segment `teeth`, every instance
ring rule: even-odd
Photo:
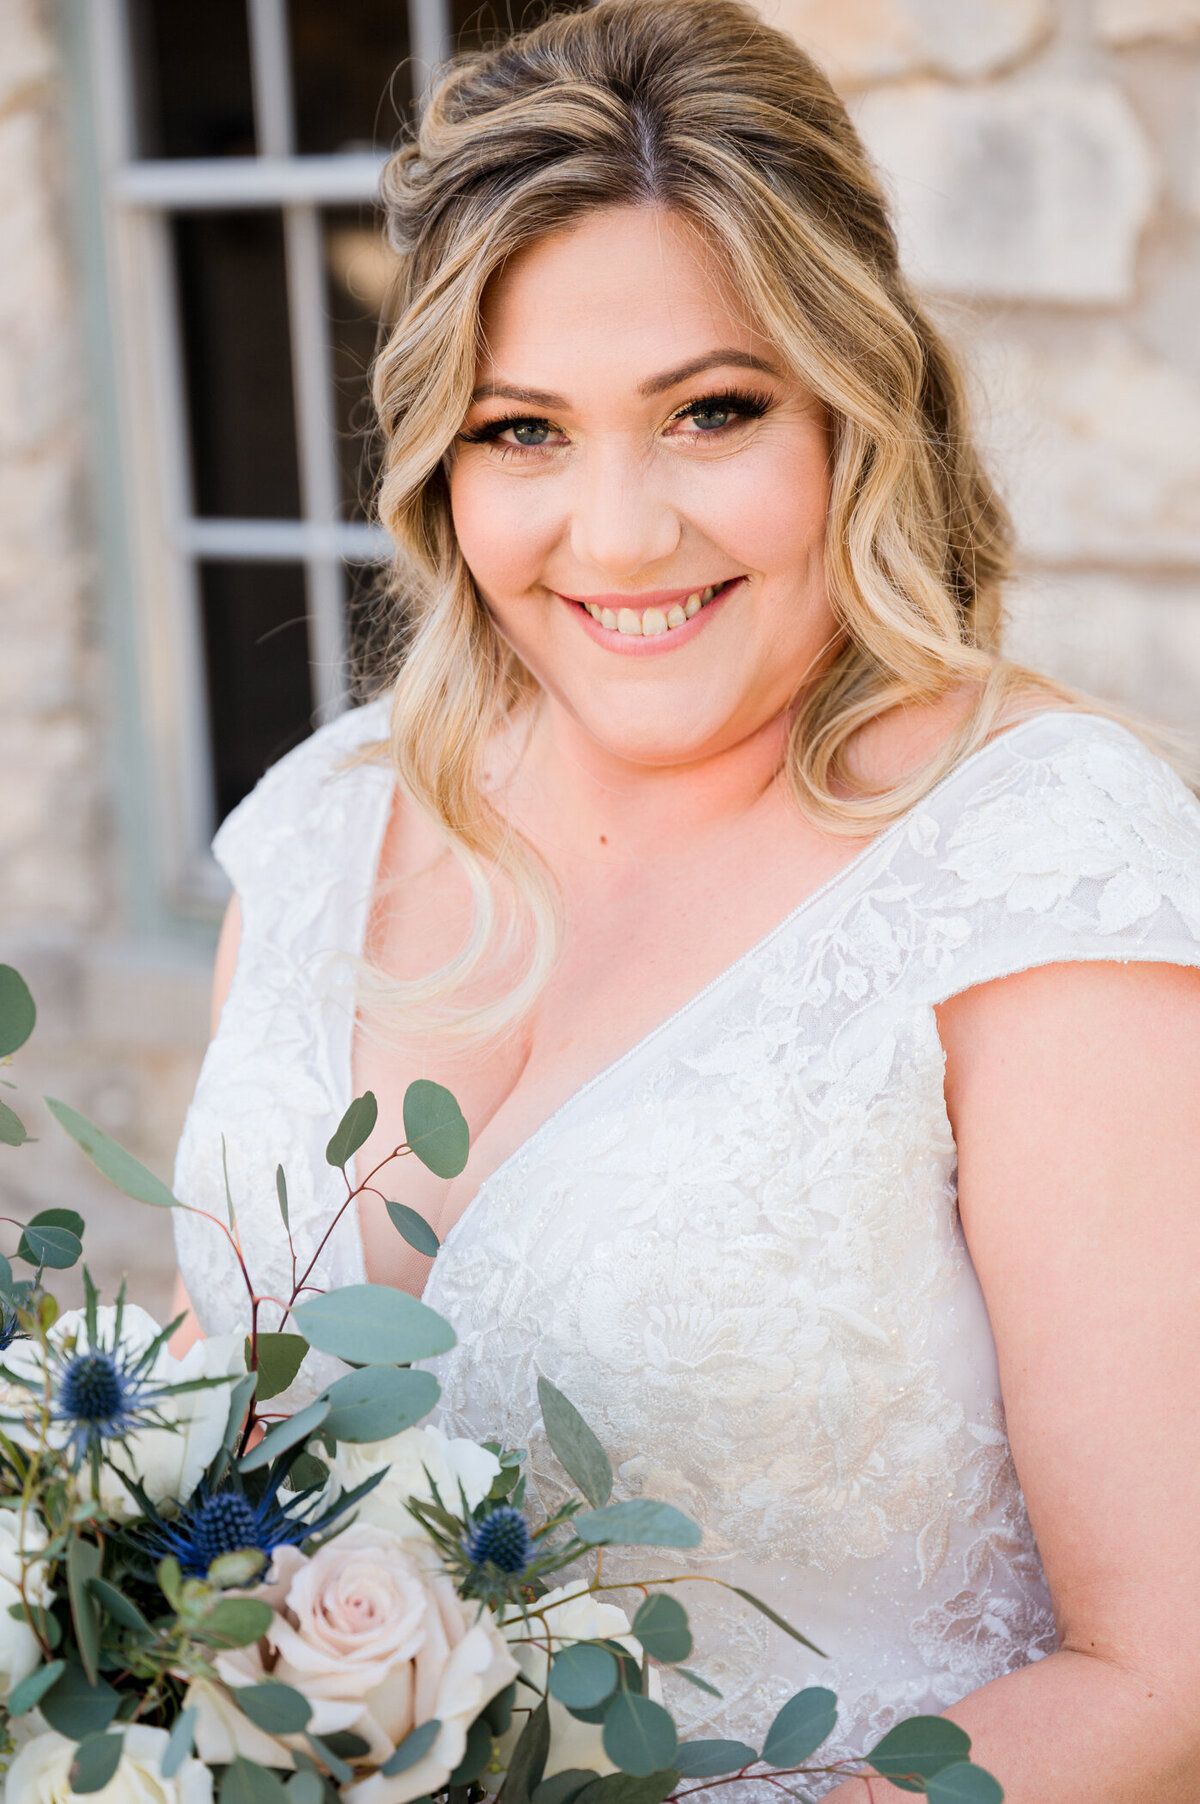
[[[689,595],[684,606],[685,619],[691,619],[698,613],[703,604],[699,593]]]
[[[644,636],[658,636],[667,632],[668,628],[667,616],[659,608],[648,608],[643,612],[641,622],[641,629]]]
[[[616,628],[621,634],[641,636],[642,626],[640,616],[632,610],[627,608],[622,608],[616,616]]]
[[[683,607],[676,603],[669,611],[666,617],[667,629],[675,629],[685,624],[687,617]]]
[[[600,613],[599,617],[601,625],[608,630],[612,631],[617,629],[617,617],[613,610],[605,608]]]
[[[705,588],[700,597],[702,605],[707,604],[713,597],[716,591],[716,585]]]
[[[660,636],[668,631],[677,629],[695,616],[715,595],[722,585],[718,584],[690,593],[683,604],[674,603],[668,611],[653,607],[648,608],[639,614],[629,607],[616,611],[591,603],[583,603],[590,616],[608,631],[616,631],[629,636]]]

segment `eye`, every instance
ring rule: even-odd
[[[688,417],[696,427],[705,432],[717,430],[726,425],[735,416],[731,405],[725,402],[706,402],[692,409]]]
[[[672,418],[671,426],[684,429],[679,436],[716,438],[744,423],[762,417],[772,405],[771,396],[741,391],[726,391],[699,398],[681,408]]]
[[[538,420],[526,420],[512,423],[506,430],[511,431],[515,442],[524,446],[536,447],[544,444],[548,441],[551,430],[547,422]]]

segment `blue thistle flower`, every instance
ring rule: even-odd
[[[174,1520],[157,1520],[148,1541],[156,1556],[173,1555],[185,1576],[205,1578],[214,1560],[225,1554],[251,1548],[261,1552],[269,1561],[279,1546],[301,1546],[309,1537],[323,1532],[357,1503],[378,1479],[339,1497],[330,1508],[321,1510],[322,1495],[300,1494],[286,1508],[277,1495],[285,1476],[286,1462],[274,1474],[263,1493],[254,1498],[232,1477],[217,1486],[202,1482]]]
[[[16,1339],[25,1337],[14,1306],[8,1298],[0,1296],[0,1352],[5,1351]]]
[[[509,1576],[517,1576],[525,1571],[534,1555],[534,1545],[523,1513],[509,1505],[500,1505],[471,1527],[464,1545],[464,1553],[474,1567],[492,1566]]]
[[[177,1387],[158,1382],[148,1377],[146,1355],[142,1352],[127,1352],[119,1343],[110,1348],[95,1345],[62,1356],[56,1363],[52,1418],[67,1430],[67,1444],[79,1459],[97,1456],[106,1442],[122,1440],[136,1429],[162,1421],[159,1406]]]

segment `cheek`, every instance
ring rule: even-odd
[[[829,501],[829,481],[824,448],[764,437],[762,443],[727,465],[715,465],[698,473],[700,479],[690,512],[708,538],[740,565],[767,578],[806,580],[822,555]]]
[[[465,460],[450,473],[449,490],[453,527],[464,558],[481,590],[490,597],[523,592],[535,579],[553,536],[548,516],[546,486],[532,481],[515,481],[493,468],[481,467]]]

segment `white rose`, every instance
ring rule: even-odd
[[[422,1527],[405,1507],[408,1497],[432,1501],[431,1478],[448,1509],[458,1512],[460,1484],[471,1511],[486,1497],[501,1467],[495,1455],[469,1439],[450,1439],[432,1424],[413,1428],[382,1442],[357,1444],[339,1443],[331,1465],[331,1475],[338,1488],[348,1492],[382,1469],[389,1469],[380,1484],[356,1507],[355,1520],[378,1525],[404,1537],[424,1534]]]
[[[459,1597],[426,1540],[408,1540],[365,1524],[355,1524],[308,1558],[293,1547],[278,1550],[271,1584],[259,1589],[276,1607],[276,1619],[263,1638],[273,1656],[268,1676],[301,1692],[313,1706],[312,1732],[318,1735],[349,1728],[368,1741],[367,1761],[381,1765],[416,1726],[436,1718],[442,1726],[431,1748],[413,1767],[391,1779],[373,1773],[342,1794],[354,1804],[401,1804],[442,1787],[464,1757],[467,1731],[485,1707],[516,1675],[517,1665],[491,1615]],[[216,1655],[219,1676],[232,1690],[266,1677],[261,1644]],[[197,1723],[197,1747],[206,1757],[219,1758],[214,1741],[202,1740]]]
[[[14,1687],[35,1670],[41,1661],[41,1647],[31,1626],[9,1615],[9,1606],[21,1602],[22,1549],[27,1555],[39,1553],[46,1546],[47,1534],[41,1518],[33,1508],[0,1509],[0,1702],[6,1701]],[[28,1567],[24,1594],[30,1604],[45,1607],[53,1601],[45,1566],[39,1562]]]
[[[140,1482],[154,1503],[185,1502],[219,1448],[228,1414],[231,1384],[222,1383],[160,1399],[156,1413],[175,1426],[136,1430],[124,1440],[109,1442],[109,1457]],[[243,1336],[232,1334],[198,1341],[178,1360],[163,1346],[143,1376],[151,1384],[175,1385],[197,1379],[237,1377],[244,1373]],[[134,1361],[162,1332],[152,1316],[137,1305],[123,1307],[120,1349],[124,1360]],[[116,1471],[106,1464],[101,1467],[100,1502],[112,1516],[127,1517],[139,1513],[134,1498]],[[65,1311],[52,1328],[50,1338],[61,1349],[73,1338],[79,1351],[89,1347],[84,1311]],[[9,1348],[4,1360],[10,1369],[37,1382],[41,1373],[41,1349],[35,1342],[20,1342]],[[112,1348],[117,1307],[106,1305],[97,1309],[97,1343]],[[78,1477],[80,1495],[90,1495],[90,1478],[85,1468]],[[28,1446],[33,1430],[19,1426],[11,1432]],[[69,1432],[59,1423],[52,1437],[61,1445]],[[10,1409],[18,1393],[16,1387],[8,1386],[5,1402]]]
[[[613,1640],[640,1659],[642,1650],[630,1631],[629,1619],[618,1605],[600,1601],[585,1589],[584,1581],[551,1590],[533,1606],[539,1613],[527,1621],[516,1613],[502,1626],[523,1673],[541,1693],[545,1691],[551,1652],[557,1654],[563,1646],[580,1640]],[[603,1725],[584,1722],[574,1717],[552,1696],[548,1699],[550,1742],[544,1778],[569,1769],[590,1770],[602,1776],[618,1771],[603,1749]],[[528,1713],[519,1710],[508,1733],[497,1745],[496,1753],[502,1767],[506,1769]],[[661,1678],[653,1667],[649,1674],[649,1694],[657,1703],[662,1701]],[[517,1696],[528,1704],[534,1695],[522,1685]]]
[[[169,1739],[167,1730],[134,1724],[123,1731],[123,1752],[115,1774],[101,1793],[95,1795],[107,1804],[211,1804],[213,1794],[212,1775],[200,1759],[188,1757],[171,1779],[163,1778],[160,1765]],[[7,1775],[4,1804],[80,1804],[70,1785],[70,1770],[78,1744],[54,1732],[48,1732],[27,1743],[15,1757]]]

